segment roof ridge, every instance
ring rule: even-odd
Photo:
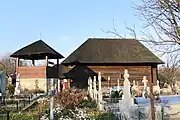
[[[93,37],[95,38],[90,38],[87,40],[137,40],[139,39],[131,38],[112,38],[114,37],[110,38],[99,38]]]

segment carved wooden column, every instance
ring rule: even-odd
[[[48,56],[46,56],[45,59],[45,66],[48,66]]]
[[[46,74],[45,83],[45,89],[46,91],[44,92],[48,92],[48,79]],[[48,56],[46,56],[45,59],[45,64],[46,68],[45,69],[47,73],[48,61]]]
[[[34,67],[35,65],[35,60],[32,60],[32,63]]]
[[[60,83],[59,70],[59,59],[57,59],[57,81],[58,79],[57,86],[58,92],[60,92]]]

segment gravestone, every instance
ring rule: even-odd
[[[139,86],[139,82],[137,80],[137,88]]]
[[[88,94],[90,91],[90,76],[88,79]]]
[[[123,95],[123,102],[126,107],[130,107],[128,106],[132,105],[132,100],[130,90],[130,84],[128,71],[126,68],[124,71],[124,82]]]
[[[147,88],[148,81],[146,76],[143,76],[142,84],[143,83],[144,84],[143,89],[143,94],[142,92],[144,98],[145,96],[146,98],[145,93],[146,95],[148,91]]]
[[[104,101],[103,100],[102,92],[101,85],[101,77],[102,79],[101,74],[99,71],[98,76],[98,104],[99,110],[103,111],[104,109],[103,110],[104,106],[102,102]]]
[[[110,77],[108,76],[107,80],[108,78],[108,88],[112,87],[110,85]]]
[[[135,113],[131,111],[134,111],[135,108],[137,108],[137,105],[134,104],[134,99],[131,95],[130,90],[130,84],[128,71],[126,68],[124,71],[124,80],[123,85],[124,83],[123,92],[123,99],[119,101],[119,110],[121,114],[122,112],[125,117],[126,115],[126,119],[129,120],[134,120],[132,119],[131,118],[132,114],[133,114]]]
[[[97,95],[96,82],[96,76],[94,76],[93,85],[93,96],[94,100],[98,101],[97,100]]]
[[[88,86],[89,90],[88,91],[90,98],[93,98],[92,85],[92,78],[90,77],[88,78],[88,82],[89,86],[88,84],[89,88]]]
[[[16,79],[16,85],[14,95],[20,95],[21,89],[20,83],[20,79],[18,78],[20,78],[20,74],[17,74]]]
[[[148,88],[147,87],[148,81],[146,76],[143,76],[143,78],[142,82],[144,85],[144,89]]]
[[[120,80],[118,78],[117,83],[118,83],[117,90],[120,91]]]
[[[98,96],[100,103],[102,100],[102,95],[101,82],[101,73],[99,71],[98,76]]]
[[[135,81],[134,79],[133,82],[133,86],[136,86]]]
[[[160,95],[160,91],[159,80],[157,80],[156,90]]]
[[[59,93],[61,91],[61,87],[60,89],[61,85],[61,81],[62,80],[58,79],[58,91]]]
[[[137,92],[136,94],[138,94],[138,85],[137,87],[136,83],[134,79],[133,82],[132,91]],[[135,96],[135,93],[134,94]]]

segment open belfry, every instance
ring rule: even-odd
[[[48,65],[52,62],[50,62],[49,59],[54,59],[57,61],[57,65],[59,65],[59,59],[65,58],[62,55],[53,49],[51,47],[41,40],[39,40],[31,44],[20,49],[12,54],[11,57],[17,58],[16,59],[16,75],[17,73],[19,77],[19,81],[22,89],[26,89],[30,90],[38,88],[38,89],[42,90],[47,91],[49,83],[49,78],[56,78],[57,80],[56,82],[54,83],[58,83],[58,81],[59,66],[55,67],[52,67]],[[24,66],[20,64],[20,59],[26,60],[30,60],[32,61],[32,65],[30,66]],[[45,60],[44,64],[40,66],[36,66],[35,62],[38,60]]]

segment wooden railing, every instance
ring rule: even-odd
[[[46,78],[46,66],[30,66],[26,67],[19,67],[18,66],[17,71],[20,75],[20,78]]]

